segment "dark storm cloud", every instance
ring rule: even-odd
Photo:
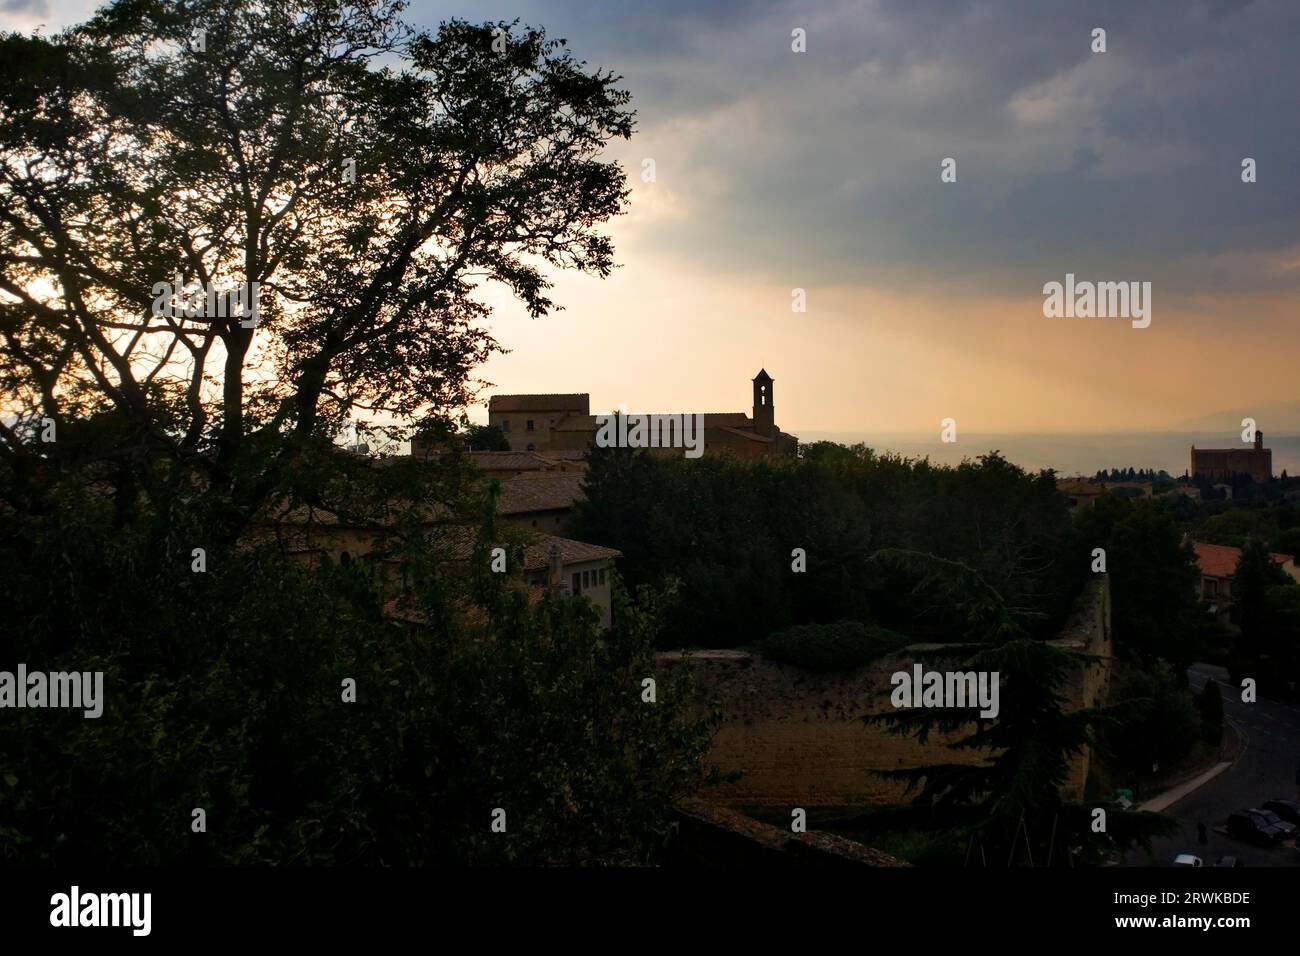
[[[1287,285],[1300,279],[1294,260],[1300,238],[1300,112],[1293,106],[1300,75],[1293,39],[1300,34],[1300,5],[1286,2],[1112,2],[1068,5],[1034,2],[696,2],[616,3],[576,2],[413,7],[412,15],[427,25],[450,13],[475,18],[519,16],[569,38],[577,56],[625,75],[639,112],[641,133],[633,147],[653,153],[666,186],[691,199],[692,215],[662,226],[654,241],[710,268],[798,275],[804,283],[964,278],[1010,293],[1067,271],[1128,272],[1194,292],[1200,287]],[[1259,161],[1259,183],[1242,185],[1239,164],[1246,155]],[[957,158],[958,183],[939,183],[940,160]],[[807,54],[790,52],[790,30],[807,29]],[[1092,28],[1106,28],[1108,53],[1090,52]],[[1276,265],[1290,246],[1292,267]]]

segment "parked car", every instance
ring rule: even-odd
[[[1284,821],[1294,825],[1300,828],[1300,802],[1292,800],[1274,799],[1265,802],[1261,805],[1261,809],[1274,813]]]
[[[1252,809],[1247,811],[1267,825],[1275,827],[1282,832],[1284,840],[1294,838],[1297,834],[1297,826],[1282,819],[1276,813],[1263,809]]]
[[[1229,815],[1226,828],[1229,836],[1246,841],[1267,845],[1274,845],[1284,840],[1284,832],[1279,828],[1268,824],[1251,811],[1242,811]]]
[[[1203,867],[1203,862],[1200,857],[1190,854],[1178,854],[1175,858],[1171,865],[1175,867]]]
[[[1240,868],[1245,864],[1237,857],[1229,855],[1223,855],[1218,858],[1214,864],[1214,867]]]

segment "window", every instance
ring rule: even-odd
[[[527,446],[526,450],[530,452],[535,451],[535,444],[530,442]]]
[[[582,571],[582,577],[583,587],[585,588],[590,586],[590,571]]]
[[[508,419],[503,419],[500,423],[500,427],[502,431],[508,433],[510,430],[510,423]]]
[[[599,585],[606,585],[606,569],[602,568],[599,571]]]
[[[534,432],[534,420],[526,420],[526,431],[530,432]]]
[[[581,575],[576,572],[572,574],[572,592],[575,596],[581,594]]]

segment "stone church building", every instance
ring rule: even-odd
[[[493,395],[489,401],[489,424],[500,427],[514,452],[583,452],[594,443],[598,425],[596,416],[591,414],[589,393],[557,394]],[[706,454],[720,452],[747,459],[771,456],[796,456],[799,439],[780,430],[775,421],[773,378],[761,369],[752,381],[752,412],[705,413],[704,449]]]
[[[1263,447],[1263,432],[1256,430],[1254,447],[1223,449],[1197,449],[1194,445],[1191,450],[1190,476],[1194,478],[1198,476],[1213,480],[1230,480],[1237,475],[1249,475],[1256,484],[1267,484],[1272,476],[1272,450]]]

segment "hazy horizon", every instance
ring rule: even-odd
[[[911,457],[928,457],[936,463],[953,465],[996,449],[1012,462],[1031,471],[1050,468],[1065,476],[1077,474],[1091,475],[1102,469],[1126,467],[1162,469],[1177,477],[1189,469],[1191,445],[1201,448],[1228,448],[1240,445],[1239,433],[1207,432],[1150,432],[1146,431],[1075,433],[958,433],[957,443],[941,443],[937,427],[932,433],[883,433],[810,431],[799,436],[801,444],[824,439],[847,445],[862,442],[878,452],[892,451]],[[1273,474],[1300,475],[1300,434],[1265,434],[1265,446],[1273,451]]]

